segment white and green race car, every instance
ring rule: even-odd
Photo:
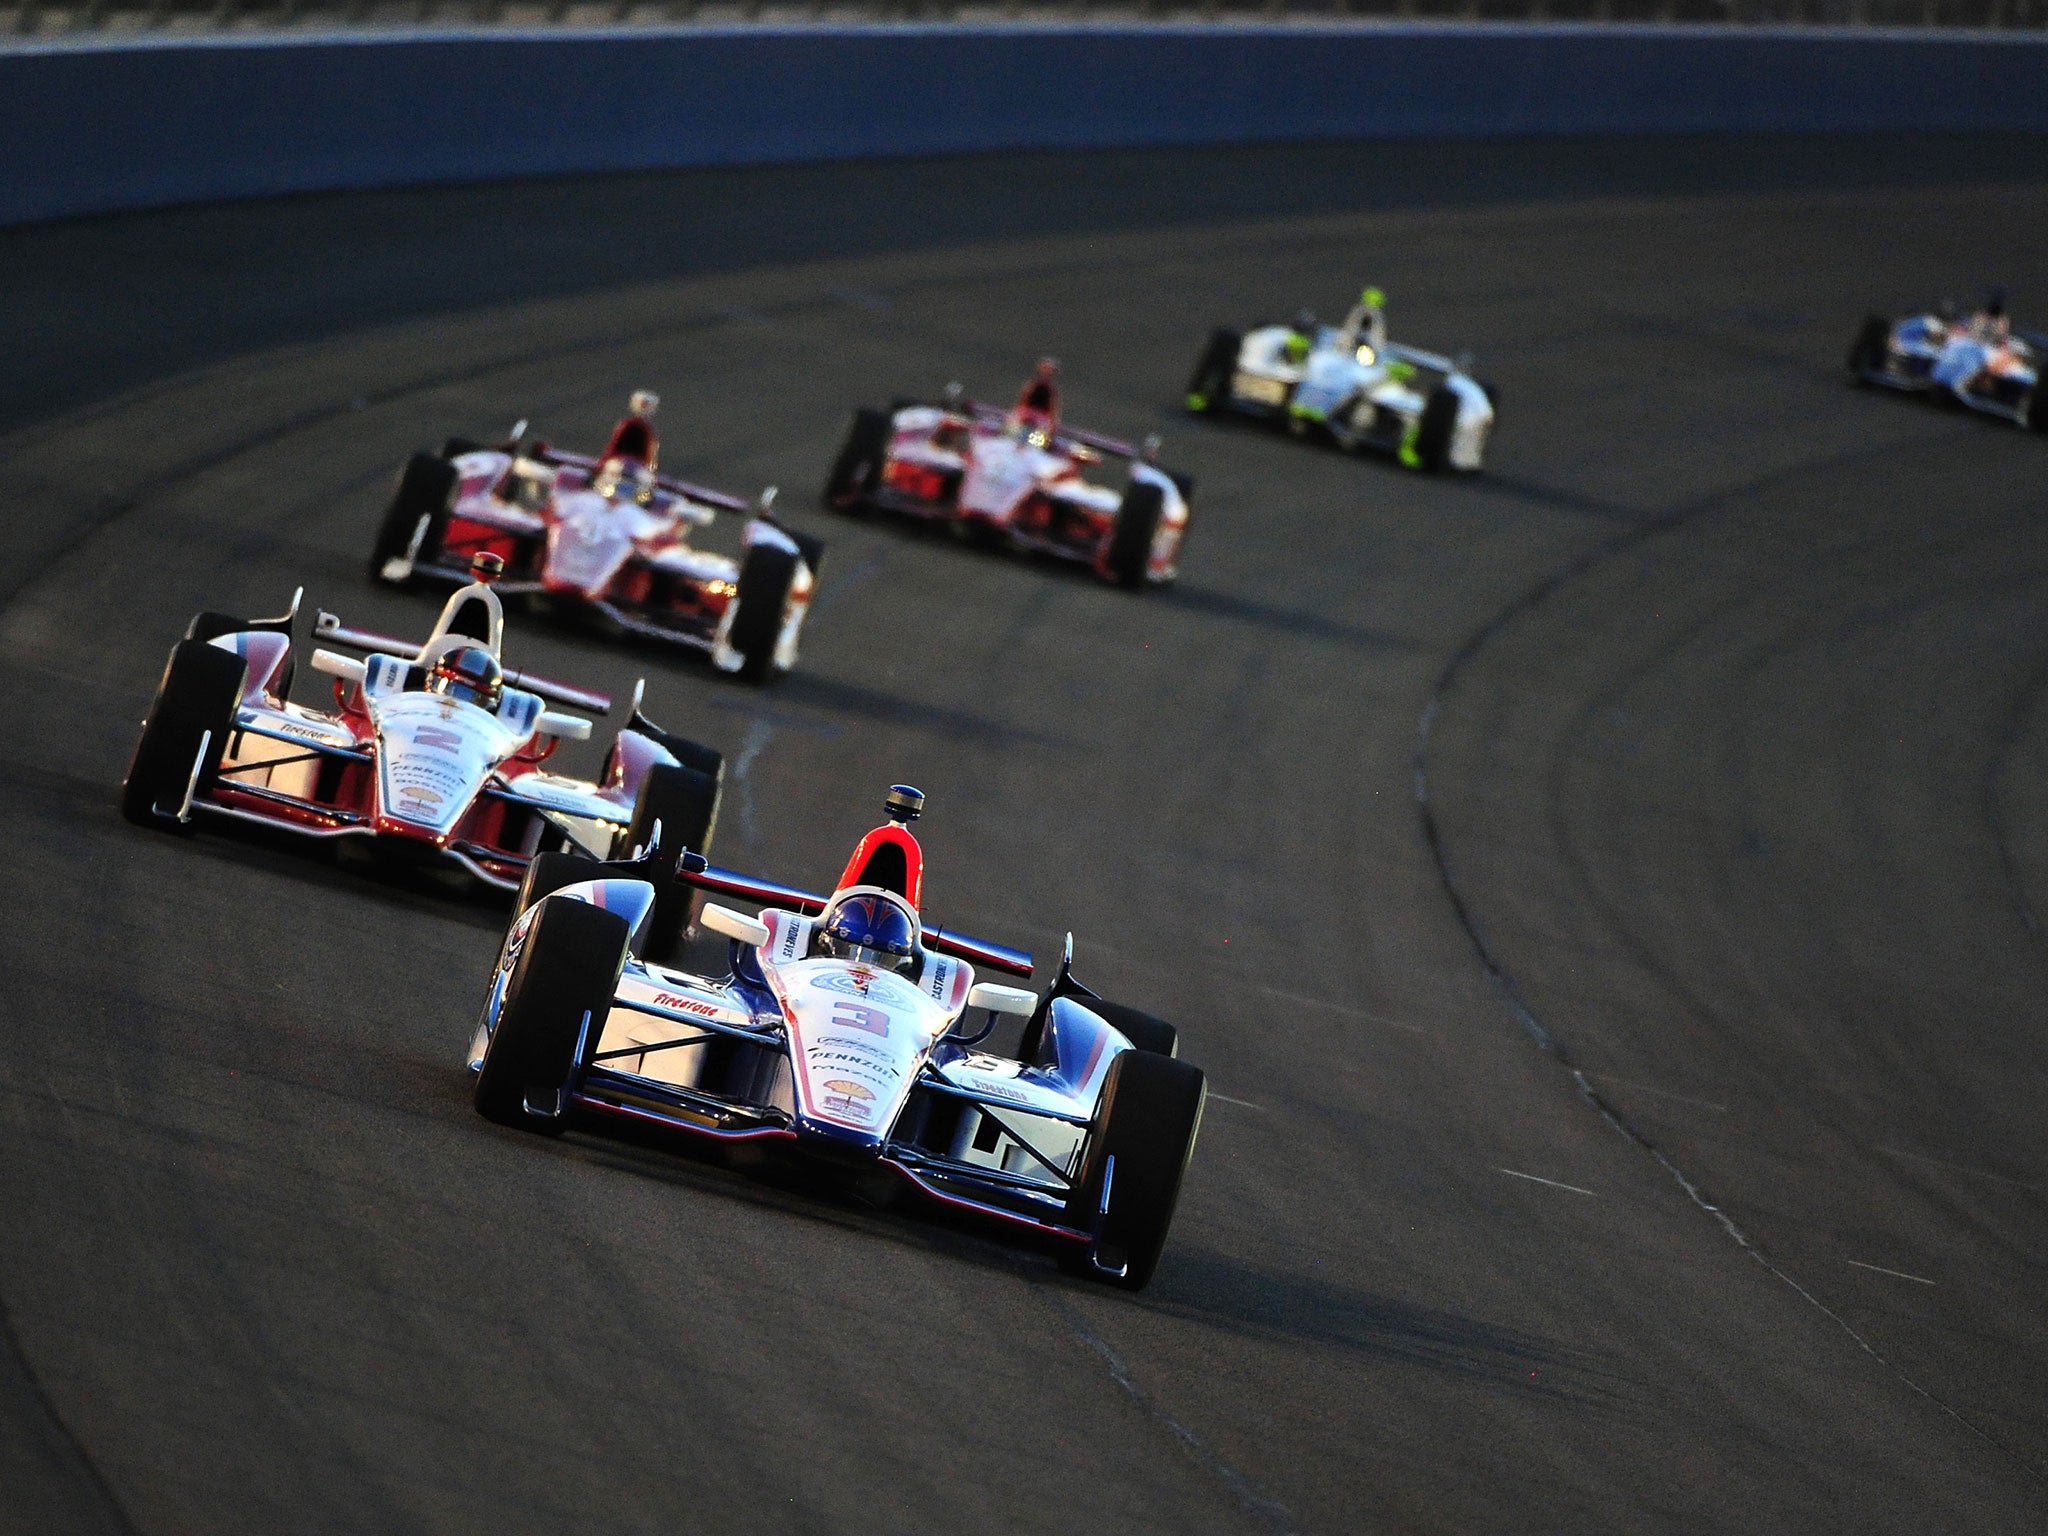
[[[1480,469],[1496,416],[1498,391],[1466,374],[1462,362],[1387,341],[1382,291],[1368,287],[1340,326],[1323,325],[1305,311],[1290,324],[1266,325],[1247,332],[1216,329],[1197,363],[1187,391],[1187,408],[1197,413],[1234,412],[1283,421],[1299,436],[1319,431],[1347,450],[1375,448],[1394,454],[1405,466],[1433,471]]]

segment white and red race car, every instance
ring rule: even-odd
[[[496,448],[451,438],[440,454],[415,454],[403,471],[368,561],[371,578],[401,586],[428,580],[464,582],[475,553],[494,552],[508,568],[498,591],[593,620],[612,631],[706,650],[719,670],[756,683],[788,671],[796,664],[801,634],[822,566],[823,541],[788,528],[773,515],[773,487],[755,503],[656,473],[659,443],[650,419],[659,399],[641,390],[597,458],[563,452],[545,442],[523,445],[524,421]],[[692,535],[711,526],[721,510],[747,516],[739,558],[695,548]]]
[[[1070,1270],[1134,1290],[1150,1279],[1166,1238],[1207,1095],[1203,1073],[1176,1058],[1177,1033],[1167,1022],[1103,1001],[1071,978],[1071,947],[1046,995],[973,980],[975,963],[1029,977],[1030,954],[930,925],[922,915],[923,852],[907,826],[923,809],[919,791],[895,785],[884,804],[889,820],[863,837],[829,897],[711,867],[686,854],[679,869],[650,858],[610,865],[553,854],[536,860],[502,949],[469,1052],[476,1108],[491,1121],[544,1134],[621,1122],[658,1126],[714,1141],[773,1145],[852,1175],[867,1194],[898,1190],[1049,1238]],[[641,936],[665,885],[763,904],[759,918],[716,904],[703,908],[702,927],[731,939],[727,975],[694,975],[647,961]],[[978,1050],[1003,1014],[1027,1020],[1012,1052]],[[971,1009],[989,1010],[979,1030],[962,1029]]]
[[[1053,364],[1047,359],[1008,412],[964,399],[954,385],[939,404],[900,403],[888,410],[858,410],[824,490],[826,505],[849,513],[878,508],[953,524],[971,535],[1087,563],[1103,578],[1132,588],[1173,582],[1190,517],[1192,480],[1156,465],[1157,438],[1135,445],[1067,426],[1061,422]],[[1086,471],[1110,458],[1126,463],[1128,480],[1121,490],[1089,481]]]
[[[549,704],[602,714],[611,706],[607,697],[502,667],[503,608],[486,580],[453,593],[424,645],[348,629],[324,611],[311,628],[314,640],[368,654],[360,658],[314,649],[310,667],[334,678],[332,707],[316,709],[290,700],[292,634],[299,601],[280,619],[250,620],[203,612],[174,647],[123,783],[122,808],[130,822],[170,831],[190,830],[200,819],[252,823],[317,840],[361,839],[382,853],[460,872],[489,886],[516,889],[537,854],[571,848],[600,856],[651,846],[670,859],[710,846],[721,791],[723,759],[715,750],[666,733],[641,714],[639,689],[595,783],[562,776],[544,766],[560,739],[588,739],[592,721]],[[679,944],[694,902],[687,891],[665,891],[652,920],[650,950],[664,954]],[[479,576],[493,574],[494,555],[478,556]]]

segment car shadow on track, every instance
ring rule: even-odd
[[[1405,1365],[1496,1384],[1524,1394],[1592,1405],[1619,1403],[1631,1394],[1623,1377],[1583,1349],[1569,1349],[1531,1332],[1358,1289],[1332,1277],[1253,1264],[1215,1251],[1170,1245],[1149,1290],[1130,1300],[1146,1310],[1246,1339],[1296,1342],[1374,1362]]]

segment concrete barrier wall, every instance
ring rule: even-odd
[[[2048,130],[2048,39],[1984,34],[1521,24],[1212,26],[864,25],[522,33],[495,31],[14,47],[0,52],[0,223],[253,195],[579,172],[936,152],[1344,137],[1470,137],[1702,131]]]

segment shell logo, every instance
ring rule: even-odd
[[[857,1083],[842,1079],[826,1081],[823,1085],[825,1095],[819,1107],[830,1113],[846,1118],[865,1120],[870,1119],[870,1111],[866,1105],[876,1097],[871,1090]]]

